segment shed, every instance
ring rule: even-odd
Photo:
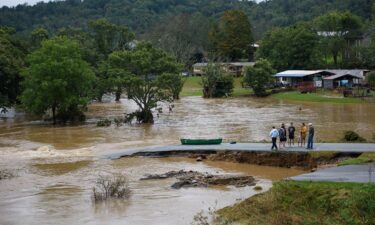
[[[339,87],[352,87],[354,83],[355,84],[360,83],[360,80],[364,79],[361,76],[357,75],[350,74],[346,73],[347,74],[338,74],[330,76],[323,78],[324,86],[326,88],[331,88],[331,89]]]

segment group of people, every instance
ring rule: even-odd
[[[273,126],[271,132],[270,131],[270,136],[272,140],[272,145],[271,150],[277,149],[275,150],[286,148],[286,144],[288,139],[289,147],[294,146],[295,142],[295,137],[296,129],[293,124],[294,123],[290,123],[290,125],[286,130],[286,127],[284,123],[282,123],[280,128],[278,129]],[[298,143],[298,147],[304,147],[306,143],[306,136],[307,138],[307,149],[313,149],[313,142],[315,130],[311,122],[308,124],[308,128],[303,122],[299,131]],[[278,149],[277,143],[277,139],[279,139],[279,147]]]

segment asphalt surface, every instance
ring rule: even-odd
[[[292,180],[301,181],[319,181],[342,182],[347,182],[366,183],[370,182],[375,183],[375,164],[369,164],[367,165],[354,165],[342,166],[324,169],[316,171],[312,173],[305,174],[289,178]]]
[[[234,144],[224,143],[219,145],[183,145],[153,146],[140,148],[119,150],[104,153],[103,158],[113,159],[117,159],[125,156],[129,156],[141,152],[155,152],[186,151],[190,152],[195,151],[210,151],[208,150],[217,151],[249,151],[270,152],[271,143],[238,143]],[[278,151],[291,152],[300,152],[323,151],[329,151],[353,153],[358,152],[358,153],[365,152],[375,152],[375,144],[371,144],[367,143],[363,144],[359,143],[316,143],[313,150],[309,150],[305,148],[297,147],[288,147],[284,149]]]

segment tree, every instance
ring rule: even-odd
[[[20,89],[19,84],[21,80],[20,73],[25,64],[24,60],[26,56],[26,51],[24,47],[17,41],[11,35],[16,31],[10,28],[4,27],[0,27],[0,91],[0,111],[6,111],[6,107],[10,107],[17,102],[17,96],[19,95]]]
[[[344,60],[350,60],[353,56],[351,47],[355,44],[355,41],[362,38],[361,27],[362,29],[362,22],[360,18],[354,15],[349,12],[330,12],[315,19],[314,23],[322,39],[323,48],[331,54],[334,62],[334,66],[338,66],[338,58],[341,54]]]
[[[307,24],[299,24],[295,26],[284,28],[278,28],[266,34],[260,45],[260,47],[257,53],[257,58],[263,58],[269,60],[274,68],[280,71],[282,70],[295,69],[312,69],[320,66],[322,57],[319,50],[319,38],[316,32]]]
[[[47,30],[43,28],[37,28],[33,30],[31,34],[31,49],[35,49],[40,48],[42,41],[43,41],[49,38],[49,34]]]
[[[232,94],[233,90],[233,83],[234,81],[232,76],[226,73],[222,67],[222,65],[217,63],[209,63],[205,69],[205,76],[202,76],[203,94],[204,98],[211,98],[218,97],[229,96]]]
[[[248,18],[243,11],[235,10],[229,10],[225,11],[218,24],[214,26],[209,34],[209,39],[211,46],[213,52],[224,58],[228,59],[232,61],[237,60],[241,58],[248,58],[251,53],[251,46],[254,40],[252,35],[251,26]]]
[[[275,72],[271,65],[268,61],[264,59],[259,59],[261,60],[258,60],[254,67],[247,67],[245,71],[244,83],[250,86],[254,91],[255,95],[260,97],[265,96],[267,95],[265,86],[271,82],[273,78],[272,76]]]
[[[181,75],[177,75],[173,73],[164,73],[158,77],[157,80],[159,84],[158,85],[170,93],[167,95],[171,95],[174,100],[178,100],[180,98],[180,94],[183,88],[184,83],[185,81],[182,77]]]
[[[369,85],[374,86],[375,86],[375,72],[369,72],[371,73],[367,74],[367,81]]]
[[[129,99],[131,99],[138,105],[139,110],[134,113],[140,123],[153,123],[153,117],[152,110],[157,107],[157,103],[163,101],[173,101],[173,93],[161,82],[170,83],[169,79],[174,79],[176,75],[180,77],[179,72],[180,67],[176,62],[176,60],[166,54],[163,50],[155,48],[149,43],[141,42],[132,50],[116,51],[109,56],[110,69],[116,71],[116,74],[122,77],[126,77],[125,89]],[[169,80],[161,80],[161,78],[167,79]],[[172,74],[168,75],[161,76],[164,74]]]
[[[37,114],[44,114],[48,110],[52,110],[53,123],[56,124],[57,117],[63,121],[70,120],[75,118],[75,113],[82,113],[85,109],[87,104],[90,99],[89,93],[90,93],[94,76],[87,62],[83,61],[79,45],[76,41],[69,40],[67,37],[57,37],[43,42],[41,48],[35,51],[28,56],[28,62],[30,66],[26,68],[23,73],[25,90],[22,92],[21,100],[26,109]]]
[[[110,53],[116,51],[130,49],[130,43],[134,40],[135,36],[128,28],[124,26],[120,26],[113,24],[109,22],[105,19],[99,19],[88,23],[91,30],[94,41],[94,47],[97,54],[94,61],[92,61],[92,65],[96,68],[95,72],[97,78],[95,84],[95,93],[98,99],[101,100],[103,94],[109,91],[115,91],[116,95],[116,101],[120,101],[120,96],[122,92],[118,84],[118,74],[110,72],[106,70],[108,62],[106,62]],[[112,74],[115,77],[111,77]]]

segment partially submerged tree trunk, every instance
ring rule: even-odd
[[[117,88],[115,93],[116,97],[115,101],[118,102],[120,101],[121,96],[122,92],[121,87],[119,87]]]
[[[53,125],[56,125],[56,106],[52,106],[52,111],[53,121]]]

